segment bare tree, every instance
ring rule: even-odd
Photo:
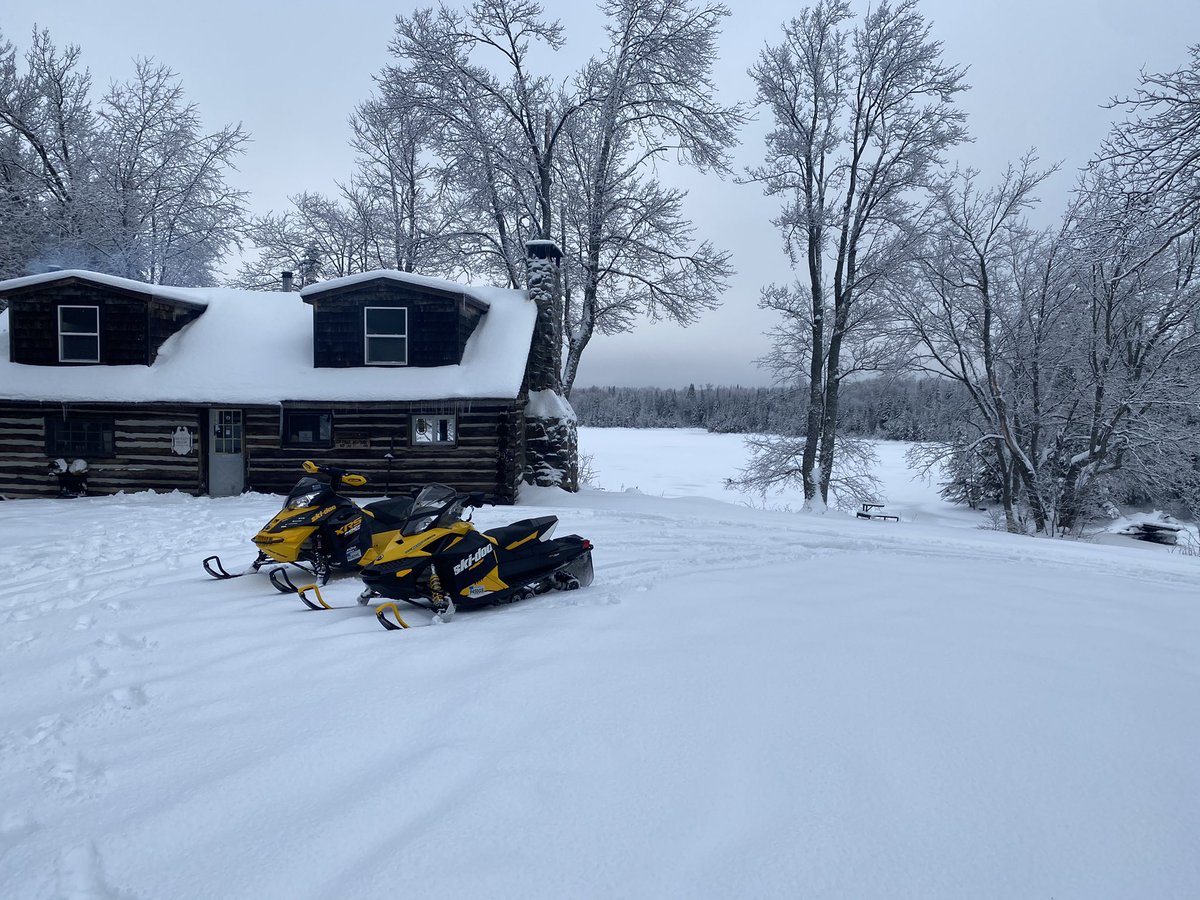
[[[986,453],[1010,531],[1023,531],[1026,511],[1038,532],[1073,532],[1119,480],[1144,494],[1196,500],[1192,461],[1200,447],[1191,411],[1200,392],[1200,285],[1197,278],[1200,245],[1193,234],[1180,236],[1165,244],[1150,207],[1122,190],[1111,169],[1091,172],[1058,234],[1037,234],[1024,225],[1023,216],[1046,172],[1035,170],[1030,156],[1010,168],[996,188],[979,190],[974,172],[955,172],[937,193],[937,214],[910,282],[896,284],[891,296],[909,337],[915,341],[913,365],[961,383],[972,401],[967,422],[973,433],[941,448],[965,461]]]
[[[246,193],[231,188],[226,179],[249,137],[238,126],[230,125],[204,134],[197,106],[186,102],[178,76],[168,67],[148,59],[137,60],[134,79],[109,88],[100,109],[101,135],[96,162],[111,196],[106,205],[108,224],[97,247],[107,271],[156,283],[197,285],[215,283],[215,267],[237,240],[244,223]]]
[[[79,68],[81,50],[76,44],[59,51],[46,30],[34,30],[29,48],[24,55],[24,70],[20,71],[15,47],[0,36],[0,134],[4,139],[10,186],[20,180],[25,191],[22,202],[26,211],[36,207],[42,217],[42,245],[37,248],[34,257],[18,264],[22,269],[36,258],[65,265],[88,265],[93,261],[84,236],[95,229],[93,160],[96,138],[96,123],[89,99],[91,74]]]
[[[1025,227],[1023,216],[1035,199],[1035,190],[1051,172],[1035,170],[1036,158],[1030,153],[1018,167],[1009,167],[997,188],[980,191],[975,170],[956,171],[938,185],[927,240],[913,264],[914,280],[894,282],[891,298],[906,333],[915,343],[914,366],[952,379],[966,388],[976,415],[978,438],[959,450],[967,453],[984,444],[992,450],[999,472],[1007,529],[1020,531],[1015,508],[1016,490],[1023,484],[1033,500],[1039,531],[1045,528],[1044,505],[1038,501],[1038,454],[1043,403],[1040,379],[1045,366],[1040,356],[1046,334],[1062,325],[1061,311],[1050,304],[1049,278],[1044,277],[1041,237]]]
[[[1147,217],[1161,237],[1159,248],[1164,248],[1176,238],[1194,230],[1200,222],[1200,43],[1189,47],[1190,63],[1172,72],[1152,74],[1142,73],[1140,86],[1132,97],[1113,101],[1111,106],[1129,114],[1129,119],[1115,126],[1097,158],[1097,162],[1108,164],[1125,192],[1136,197],[1139,203],[1153,205],[1153,215]]]
[[[1072,274],[1081,301],[1071,331],[1078,354],[1069,384],[1071,416],[1063,423],[1057,475],[1062,486],[1058,504],[1059,528],[1068,531],[1080,522],[1093,489],[1106,474],[1132,469],[1149,489],[1163,476],[1157,460],[1165,454],[1174,466],[1190,467],[1199,444],[1190,415],[1200,391],[1200,272],[1200,240],[1195,230],[1176,235],[1177,227],[1157,216],[1161,208],[1125,191],[1110,171],[1093,172],[1069,218]]]
[[[821,0],[784,26],[782,43],[766,47],[751,70],[759,103],[769,108],[775,128],[767,137],[767,161],[749,172],[766,193],[785,200],[776,222],[794,264],[803,271],[796,294],[785,301],[795,327],[779,334],[785,340],[799,340],[808,363],[809,410],[799,471],[808,509],[826,505],[835,466],[839,389],[848,372],[866,364],[852,357],[854,336],[872,321],[867,308],[885,278],[911,254],[914,197],[942,166],[944,150],[966,139],[964,113],[954,106],[955,96],[965,88],[962,70],[942,63],[942,51],[913,0],[879,4],[852,27],[848,2]],[[763,303],[769,307],[783,294],[769,288]],[[871,349],[872,342],[864,339],[861,349]]]
[[[720,23],[729,11],[719,3],[692,4],[681,0],[608,0],[601,4],[609,46],[567,85],[535,73],[533,51],[562,48],[563,32],[533,0],[477,0],[464,14],[443,6],[399,17],[392,50],[399,61],[381,77],[389,106],[416,111],[432,124],[435,146],[462,202],[459,234],[480,260],[488,260],[516,286],[524,283],[524,242],[530,238],[557,240],[568,256],[565,312],[555,311],[554,339],[566,344],[561,391],[568,394],[581,356],[595,331],[626,330],[644,313],[686,323],[717,304],[730,270],[727,255],[694,238],[683,208],[684,193],[663,187],[653,175],[653,167],[667,155],[699,170],[728,171],[727,153],[744,118],[741,109],[718,103],[711,78]]]
[[[357,170],[352,182],[355,192],[373,199],[378,206],[371,216],[379,222],[381,232],[377,240],[382,267],[403,271],[445,274],[462,268],[460,251],[463,243],[461,208],[448,190],[454,174],[432,154],[433,125],[420,111],[410,107],[390,105],[375,97],[359,105],[349,120],[354,133],[352,146],[357,155]]]
[[[384,100],[393,110],[407,110],[429,122],[437,136],[437,150],[454,173],[459,193],[473,197],[480,252],[499,265],[513,286],[524,284],[524,236],[552,239],[554,214],[553,180],[556,150],[563,127],[575,108],[549,77],[535,75],[531,55],[534,44],[556,51],[564,43],[560,24],[546,20],[541,5],[531,0],[478,0],[463,13],[444,5],[397,17],[391,51],[399,63],[387,68],[380,78]],[[497,75],[487,63],[493,63],[501,74]],[[522,218],[533,233],[524,232]]]
[[[2,240],[10,269],[35,267],[38,262],[90,268],[149,281],[210,285],[217,265],[237,236],[242,223],[244,194],[229,187],[226,179],[247,138],[238,126],[228,126],[205,135],[196,106],[185,102],[178,77],[168,68],[148,60],[137,61],[134,79],[111,87],[96,110],[90,101],[91,78],[80,66],[80,48],[71,44],[60,52],[45,30],[35,31],[21,72],[12,43],[0,41],[0,184],[18,217],[24,258],[18,263],[12,240]]]
[[[341,185],[339,198],[331,198],[319,193],[305,192],[289,198],[293,208],[282,214],[271,213],[252,219],[247,231],[248,240],[257,248],[257,255],[243,263],[232,283],[236,286],[252,289],[269,289],[277,287],[281,271],[291,271],[297,275],[300,286],[380,268],[391,267],[386,231],[377,219],[386,215],[374,194]]]
[[[721,20],[730,13],[721,3],[692,6],[678,0],[609,0],[603,4],[610,47],[603,57],[591,61],[578,76],[574,92],[580,103],[565,128],[563,230],[578,272],[578,299],[569,296],[565,311],[567,352],[564,367],[564,390],[569,395],[581,357],[596,330],[606,333],[628,330],[643,313],[689,325],[705,310],[716,307],[732,270],[727,253],[718,251],[708,242],[693,242],[694,228],[683,212],[684,191],[666,189],[649,174],[656,161],[672,151],[696,169],[728,172],[728,152],[745,117],[740,107],[719,104],[711,75]]]

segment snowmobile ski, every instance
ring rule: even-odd
[[[386,630],[402,630],[425,626],[446,624],[450,622],[456,610],[453,601],[448,601],[447,606],[442,609],[434,611],[432,619],[419,625],[410,624],[401,616],[396,602],[386,602],[375,609],[375,617]]]
[[[258,572],[265,558],[262,553],[247,570],[239,573],[230,573],[223,565],[218,555],[213,555],[204,559],[202,564],[206,572],[212,577],[219,580],[227,580]]]
[[[317,584],[313,583],[297,588],[295,592],[303,603],[312,610],[333,609],[324,599]],[[310,591],[315,597],[315,601],[308,596]],[[272,572],[272,579],[274,576],[274,572]]]
[[[382,626],[388,630],[402,630],[412,627],[401,617],[396,602],[388,602],[376,608],[375,613],[376,617]]]
[[[290,579],[284,566],[278,566],[268,571],[268,577],[272,585],[280,592],[286,594],[295,594],[300,593],[301,589]]]

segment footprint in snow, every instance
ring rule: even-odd
[[[112,690],[105,697],[105,705],[112,710],[128,711],[144,707],[149,703],[149,699],[142,685],[131,685],[129,686]]]
[[[80,685],[85,688],[95,685],[110,673],[92,656],[81,656],[76,659],[75,669]]]
[[[108,782],[108,773],[104,767],[91,762],[80,753],[61,756],[45,765],[42,771],[42,784],[49,791],[77,799],[88,799],[97,797],[102,793]]]
[[[72,627],[77,631],[83,631],[89,629],[95,625],[96,621],[94,617],[90,615],[85,614],[78,617],[74,626]]]
[[[28,748],[53,749],[62,747],[64,743],[63,735],[66,729],[70,724],[70,720],[60,715],[42,716],[34,725],[23,733],[24,740]]]
[[[6,650],[11,651],[28,647],[36,641],[39,636],[38,632],[32,632],[19,635],[9,640],[6,644]]]
[[[29,811],[20,811],[10,810],[0,815],[0,857],[26,837],[39,829],[39,824]]]
[[[58,896],[66,900],[136,900],[135,895],[116,889],[109,885],[104,870],[102,857],[94,843],[90,842],[62,851],[58,865]]]
[[[112,650],[121,650],[135,652],[145,651],[154,645],[147,637],[134,637],[118,632],[108,632],[101,639],[97,641],[97,645]]]

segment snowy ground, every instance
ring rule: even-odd
[[[525,493],[523,508],[480,510],[481,525],[549,511],[597,545],[592,588],[458,617],[450,625],[385,633],[364,609],[310,612],[255,578],[217,584],[199,570],[203,555],[250,559],[248,537],[279,505],[259,494],[220,500],[151,495],[0,503],[0,895],[6,898],[522,897],[1193,898],[1200,895],[1200,560],[1142,549],[1023,539],[975,527],[981,518],[936,504],[932,487],[908,480],[895,446],[884,447],[888,503],[903,512],[900,524],[766,511],[722,490],[719,481],[741,462],[737,438],[686,432],[583,431],[605,491]],[[356,587],[341,581],[326,596],[347,601]]]

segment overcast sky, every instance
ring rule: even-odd
[[[395,15],[416,7],[401,0],[328,3],[311,0],[209,0],[205,3],[166,4],[158,0],[5,0],[0,12],[0,32],[24,51],[35,23],[49,29],[57,44],[79,43],[99,95],[110,81],[129,78],[134,56],[153,56],[179,72],[186,92],[211,126],[240,121],[254,139],[240,164],[235,183],[250,192],[254,212],[285,208],[288,195],[304,190],[329,191],[353,169],[346,120],[352,106],[370,94],[373,74],[389,61],[387,49]],[[949,63],[969,66],[970,91],[959,101],[968,111],[975,143],[956,152],[957,161],[980,169],[989,182],[1028,148],[1037,147],[1043,162],[1062,162],[1063,170],[1046,185],[1039,215],[1045,225],[1057,219],[1078,172],[1099,145],[1114,115],[1101,105],[1134,89],[1140,68],[1163,72],[1184,63],[1188,44],[1200,41],[1200,1],[1186,0],[923,0],[921,7]],[[693,382],[766,384],[770,379],[751,362],[769,348],[763,334],[774,320],[756,307],[760,286],[792,279],[777,234],[768,222],[778,206],[751,187],[694,176],[686,180],[698,235],[732,251],[738,273],[722,306],[688,329],[648,324],[632,334],[594,340],[585,355],[577,383],[680,386]],[[726,22],[716,79],[725,102],[753,99],[748,70],[765,42],[778,40],[780,25],[801,7],[801,3],[727,1],[733,13]],[[599,49],[598,16],[587,4],[547,2],[545,6],[567,29],[568,44],[557,64],[565,74]],[[737,155],[741,168],[760,160],[765,121],[749,127]]]

